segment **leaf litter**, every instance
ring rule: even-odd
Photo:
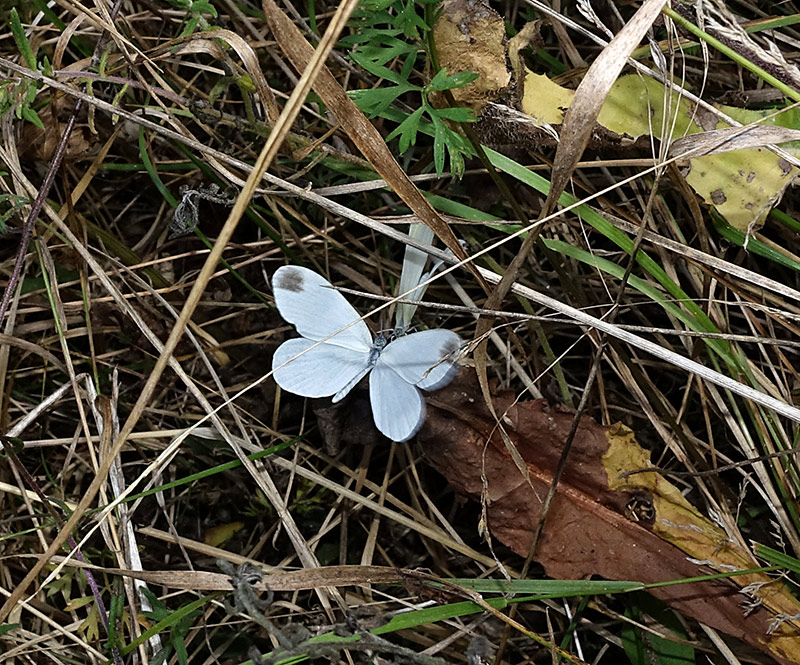
[[[755,563],[743,544],[727,541],[725,533],[713,522],[703,517],[678,491],[657,472],[638,473],[634,475],[625,475],[628,471],[649,467],[649,457],[636,443],[630,431],[622,427],[602,428],[587,420],[581,421],[581,441],[575,447],[575,455],[563,480],[554,512],[547,519],[545,537],[535,554],[553,576],[588,576],[596,573],[612,578],[615,575],[623,576],[624,579],[640,579],[643,570],[654,578],[660,577],[674,579],[698,574],[698,571],[719,571],[729,573],[755,566]],[[259,592],[273,587],[277,590],[319,589],[335,585],[336,580],[349,585],[365,586],[365,598],[372,593],[374,584],[388,583],[396,578],[383,569],[383,576],[368,570],[368,565],[353,566],[351,577],[340,571],[338,577],[315,578],[311,574],[325,569],[316,567],[315,556],[321,556],[328,542],[318,548],[319,542],[336,527],[341,518],[340,555],[347,560],[347,547],[353,534],[358,528],[350,530],[350,538],[346,529],[347,521],[359,518],[358,510],[368,506],[370,521],[368,546],[360,552],[362,563],[371,562],[373,557],[384,557],[384,552],[378,549],[386,545],[386,559],[397,554],[387,545],[396,546],[404,536],[396,537],[402,528],[451,553],[455,551],[479,566],[485,566],[482,572],[491,567],[489,557],[465,546],[454,530],[447,536],[453,539],[448,541],[436,522],[442,516],[437,511],[440,508],[426,496],[432,516],[399,502],[395,487],[390,487],[390,478],[401,477],[415,485],[419,479],[413,457],[406,452],[410,449],[367,445],[361,463],[347,457],[352,451],[345,450],[343,456],[334,461],[310,451],[309,444],[301,442],[294,458],[277,458],[269,470],[260,466],[257,468],[250,464],[247,468],[256,484],[269,482],[269,487],[262,486],[268,497],[263,499],[263,504],[268,505],[271,501],[278,510],[267,519],[247,520],[247,528],[239,530],[243,522],[233,521],[233,516],[239,517],[239,506],[232,516],[219,516],[220,526],[205,525],[205,538],[213,542],[215,550],[224,546],[232,548],[243,545],[242,537],[258,540],[258,546],[247,550],[249,555],[271,562],[270,553],[262,550],[264,543],[270,542],[268,535],[272,526],[264,528],[265,523],[274,525],[277,533],[282,526],[285,535],[288,532],[291,543],[283,536],[281,555],[288,554],[287,559],[277,564],[280,571],[294,564],[291,559],[292,544],[307,568],[299,572],[303,582],[290,583],[284,580],[285,586],[280,586],[277,580],[270,577],[266,587],[259,587]],[[531,546],[526,549],[525,535],[520,527],[525,527],[529,533],[537,522],[536,508],[548,487],[548,472],[551,478],[553,465],[559,456],[559,443],[564,441],[570,414],[557,407],[546,407],[543,403],[525,402],[508,409],[513,397],[499,392],[494,399],[498,413],[505,414],[504,425],[509,430],[522,461],[521,469],[519,460],[509,463],[507,441],[493,449],[490,447],[484,459],[483,443],[488,440],[497,422],[479,407],[481,399],[475,387],[465,384],[462,388],[466,401],[460,405],[455,417],[442,405],[448,398],[448,392],[444,392],[437,399],[442,409],[431,414],[428,430],[431,432],[422,439],[432,459],[438,454],[436,448],[440,443],[453,453],[445,462],[439,459],[438,466],[453,476],[453,483],[464,494],[471,493],[474,480],[470,474],[482,469],[487,459],[493,465],[493,475],[484,482],[482,478],[475,496],[478,497],[487,492],[493,503],[488,504],[489,528],[494,537],[509,542],[513,549],[525,557]],[[694,583],[664,588],[656,593],[682,611],[734,635],[750,634],[750,642],[786,662],[796,660],[794,643],[795,617],[798,615],[795,601],[780,583],[758,573],[749,573],[729,581]],[[107,250],[111,256],[117,252],[113,245],[102,240],[103,252],[89,247],[85,236],[68,234],[69,228],[61,229],[59,220],[53,220],[64,236],[43,234],[42,243],[59,242],[64,237],[77,248],[82,260],[80,264],[98,277],[106,296],[111,295],[118,301],[109,305],[108,314],[101,317],[105,328],[115,327],[115,331],[103,331],[102,347],[110,353],[102,357],[102,363],[115,362],[115,367],[130,360],[119,355],[133,352],[134,358],[129,367],[139,371],[141,347],[145,347],[151,353],[153,348],[161,354],[161,341],[175,325],[171,311],[164,320],[147,305],[145,308],[139,300],[132,300],[127,305],[127,294],[120,291],[114,265],[105,262]],[[348,138],[371,160],[377,171],[385,175],[401,199],[405,200],[427,224],[437,228],[447,242],[453,240],[450,226],[441,224],[444,217],[429,209],[402,169],[397,168],[393,149],[383,140],[392,135],[391,131],[375,132],[375,123],[366,122],[360,110],[346,103],[344,87],[351,87],[347,94],[354,91],[350,85],[344,86],[326,68],[316,81],[317,91],[326,106],[343,123],[339,130],[340,137]],[[289,199],[284,198],[279,207],[275,202],[277,199],[270,199],[273,210],[281,209],[291,219],[282,221],[282,229],[291,249],[286,254],[298,248],[305,259],[327,264],[328,254],[332,250],[332,254],[344,249],[349,253],[361,252],[360,256],[346,257],[353,264],[345,266],[354,273],[377,263],[378,276],[364,274],[364,281],[390,281],[396,271],[388,253],[372,255],[363,238],[352,232],[353,225],[341,234],[341,220],[347,221],[347,212],[330,209],[337,222],[329,227],[326,213],[325,228],[312,230],[313,242],[305,242],[309,238],[307,235],[301,244],[294,235],[296,228],[289,232],[290,225],[297,219],[305,218],[306,210],[291,210],[296,203],[286,203]],[[481,102],[494,113],[502,113],[501,102],[516,104],[519,100],[512,99],[507,93],[514,90],[513,81],[534,82],[530,73],[525,72],[519,52],[528,38],[535,39],[542,24],[531,24],[506,43],[503,22],[487,27],[485,33],[472,30],[473,51],[484,56],[479,46],[490,41],[486,35],[493,30],[492,57],[507,58],[510,69],[504,61],[503,70],[497,69],[497,80],[492,82],[482,92]],[[201,579],[191,575],[208,576],[208,573],[174,570],[176,562],[179,567],[183,562],[169,552],[163,552],[168,560],[160,563],[158,559],[161,549],[148,547],[157,540],[174,546],[179,543],[185,555],[187,551],[201,553],[207,557],[212,545],[191,542],[184,531],[177,542],[178,536],[149,527],[135,527],[142,544],[141,551],[147,554],[145,571],[138,571],[139,578],[152,584],[195,591],[204,588]],[[150,445],[164,437],[170,426],[175,428],[170,436],[183,436],[190,431],[186,429],[186,406],[184,399],[187,391],[179,381],[174,411],[169,396],[171,386],[169,374],[164,374],[163,385],[166,390],[162,394],[154,393],[154,399],[150,401],[135,435],[137,439],[146,434]],[[651,95],[647,84],[624,78],[611,86],[611,95],[618,94],[624,108],[637,95],[646,100],[633,108],[635,112],[621,115],[607,123],[622,122],[621,131],[601,125],[596,126],[607,130],[602,138],[614,138],[618,144],[638,140],[627,133],[633,127],[636,113],[642,118],[647,105],[656,106],[663,87],[654,87]],[[323,429],[331,430],[327,435],[325,432],[322,438],[331,446],[331,454],[339,452],[336,444],[372,444],[380,441],[355,427],[359,423],[370,423],[368,405],[361,409],[350,404],[346,412],[323,416]],[[336,500],[332,502],[325,526],[307,542],[305,532],[299,532],[307,526],[305,520],[295,526],[294,519],[303,515],[291,503],[294,491],[304,480],[308,483],[295,492],[298,496],[312,484],[314,488],[326,488],[336,494]],[[541,77],[537,81],[542,87],[528,89],[547,102],[539,111],[549,119],[540,128],[542,145],[554,145],[560,139],[554,127],[560,126],[564,112],[571,105],[574,93],[567,87]],[[243,39],[225,30],[209,32],[209,35],[219,34],[240,58],[258,93],[254,100],[259,101],[266,110],[270,123],[274,123],[281,112],[261,70],[261,62]],[[252,429],[265,438],[285,437],[287,444],[290,436],[286,432],[291,430],[291,436],[295,434],[294,425],[302,419],[299,417],[286,420],[282,415],[282,427],[278,428],[278,407],[273,387],[265,384],[264,403],[247,404],[241,398],[236,408],[247,411],[248,407],[255,407],[245,417],[255,416],[255,420],[248,421],[248,430],[262,416],[265,423],[272,414],[274,429],[253,426]],[[286,55],[291,62],[284,66],[288,71],[292,64],[299,75],[307,64],[308,49],[296,48],[304,38],[293,23],[283,12],[270,2],[266,3],[270,23],[283,28],[285,34],[278,35],[277,47],[286,48]],[[177,261],[170,246],[149,241],[147,235],[140,233],[140,226],[126,224],[112,231],[121,238],[107,231],[109,240],[117,240],[122,249],[127,249],[126,242],[141,250],[144,256],[159,261],[168,259]],[[211,413],[213,407],[205,401],[194,381],[204,381],[203,374],[193,374],[190,382],[182,372],[186,354],[195,352],[192,347],[176,347],[177,353],[169,361],[175,371],[186,382],[186,388],[198,404],[188,408],[195,408],[198,414]],[[77,474],[72,470],[76,438],[69,438],[66,444],[56,444],[54,438],[49,444],[71,446],[62,470],[58,454],[48,456],[48,463],[58,470],[57,479],[83,478],[83,471]],[[224,368],[230,361],[221,361],[224,353],[220,348],[231,341],[231,330],[214,330],[214,336],[206,336],[209,356]],[[729,190],[718,191],[720,188],[710,188],[702,197],[708,205],[719,206],[734,198],[739,186],[735,181]],[[96,201],[122,202],[123,196],[111,186],[98,187],[97,178],[88,191]],[[12,420],[30,406],[21,394],[32,385],[23,386],[24,381],[16,383],[18,394],[8,404],[8,415]],[[702,131],[689,135],[688,150],[697,148],[690,137],[702,137],[708,144],[719,140],[730,140],[722,135],[713,138],[710,128],[714,126],[705,118],[699,123]],[[64,374],[63,364],[44,348],[52,344],[52,339],[41,342],[42,346],[27,342],[34,352]],[[223,53],[212,39],[191,40],[195,48],[202,44],[202,53],[211,59],[222,59]],[[152,140],[154,128],[145,124],[139,126],[158,164],[165,154],[160,151],[164,145]],[[794,136],[788,132],[764,136],[750,131],[750,139],[755,142],[748,149],[759,148],[760,142],[781,142]],[[222,433],[232,446],[244,458],[244,453],[233,445],[241,440],[225,431],[231,415],[214,430],[212,440],[216,443]],[[120,404],[123,413],[133,404],[141,384],[127,384]],[[259,366],[258,363],[263,360],[263,347],[259,348],[253,356],[258,362],[250,362],[250,357],[237,367],[243,368],[241,373],[237,372],[234,383],[250,373],[250,365]],[[125,325],[142,335],[126,345],[135,348],[113,348],[115,334],[130,340],[130,333],[125,334]],[[190,53],[189,48],[169,51],[170,60],[163,59],[164,72],[171,74],[170,68],[182,56]],[[88,488],[84,485],[77,488],[88,496],[99,489],[98,484],[109,467],[105,464],[96,469],[97,480]],[[368,472],[383,472],[380,463],[388,459],[383,486],[374,484],[364,470],[373,463]],[[184,495],[173,495],[174,506],[183,509],[192,508],[186,513],[197,512],[197,491],[194,491],[194,505],[184,501]],[[21,556],[9,566],[20,588],[13,592],[18,598],[25,588],[19,584],[22,567],[16,568],[25,556]],[[198,92],[199,99],[206,97],[201,86],[212,71],[212,67],[190,85],[192,93]],[[519,127],[522,121],[532,117],[528,112],[530,109],[508,106],[517,115],[511,114]],[[77,221],[86,221],[91,232],[93,222],[81,218],[85,213],[85,202],[79,201],[79,195],[74,202]],[[229,490],[225,488],[224,493],[233,496],[240,502],[247,489],[235,485]],[[264,259],[266,263],[285,260],[284,257],[275,257],[274,245],[265,250]],[[735,611],[737,587],[740,589],[739,599],[747,604],[749,614],[740,611],[740,617]],[[29,307],[20,307],[19,324],[31,325]],[[124,449],[126,470],[133,470],[141,462],[128,455],[127,447]],[[312,477],[305,465],[322,460],[320,475]],[[95,302],[92,294],[89,302],[95,323],[103,303]],[[58,562],[58,557],[49,558],[48,554],[56,551],[57,540],[45,555],[27,555],[41,557],[41,562]],[[138,572],[124,569],[103,568],[113,574],[136,577]],[[51,487],[67,498],[75,488],[67,484]],[[113,312],[124,312],[130,307],[130,321],[116,322]],[[276,477],[282,483],[288,477],[288,486],[271,487],[272,481],[268,474],[277,470]],[[221,585],[218,573],[213,580],[207,580],[208,588],[227,589],[229,585]],[[126,114],[125,107],[130,102],[121,96],[113,100],[118,110]],[[180,440],[168,447],[160,459],[171,459],[172,452],[177,452]],[[402,556],[410,553],[416,560],[424,556],[424,548],[416,552],[410,547],[408,551],[399,550]],[[213,215],[205,215],[201,226],[206,230],[213,229]],[[68,147],[68,157],[73,155],[87,157],[96,154],[95,151],[73,151]],[[260,450],[260,437],[256,444],[248,443],[246,434],[243,438],[247,452],[255,452],[253,446]],[[88,506],[88,499],[83,501],[76,512],[78,517],[67,524],[72,526]],[[321,143],[338,130],[333,122],[319,141]],[[762,176],[757,174],[749,179],[749,171],[741,175],[744,179],[760,185]],[[8,376],[22,377],[29,368],[23,362],[21,375],[15,369],[9,370]],[[426,492],[424,483],[414,488],[414,501]],[[204,455],[185,455],[202,465],[209,459]],[[655,133],[648,125],[642,129],[639,138],[649,139],[651,132]],[[136,452],[144,459],[150,458],[150,449],[146,446]],[[112,448],[104,430],[102,439],[103,452]],[[243,156],[252,157],[249,146],[236,146]],[[76,339],[88,334],[73,326],[71,333]],[[522,472],[530,473],[530,478],[518,486],[513,484],[514,479],[524,479]],[[172,120],[181,128],[186,115],[172,116]],[[551,533],[549,526],[556,524],[560,528],[563,522],[563,533]],[[85,293],[71,292],[73,302],[80,302]],[[215,553],[232,559],[240,555],[220,550]],[[216,163],[219,175],[237,181]],[[114,219],[130,219],[129,213],[108,215]],[[486,658],[487,649],[478,649],[475,658]],[[30,571],[23,584],[33,581],[37,571]],[[691,156],[687,160],[694,160],[689,165],[694,173],[699,162]],[[220,395],[227,402],[227,396],[221,382],[218,386]],[[194,221],[191,204],[184,220]],[[339,479],[334,476],[340,471],[347,482],[338,485]],[[765,622],[773,634],[763,639]],[[153,319],[138,317],[139,310],[146,311]],[[12,342],[16,349],[23,349],[21,338]],[[209,163],[215,164],[210,145],[207,155]],[[58,418],[63,418],[67,410],[60,404]],[[313,408],[322,414],[325,404],[315,404]],[[388,531],[392,537],[378,542],[377,533],[384,537]],[[316,130],[321,128],[311,126],[312,137],[322,134]],[[29,391],[33,395],[48,393],[35,388]],[[217,95],[207,95],[210,103],[216,104]],[[268,345],[274,345],[275,336],[267,335]],[[328,63],[337,76],[340,72],[334,63]],[[128,122],[142,120],[127,113]],[[112,414],[104,414],[103,421],[112,422]],[[22,302],[32,304],[30,295],[23,296]],[[302,600],[292,599],[293,606],[302,606]],[[491,79],[492,68],[486,68],[486,79]],[[186,264],[191,270],[186,271],[187,279],[196,265]],[[115,56],[109,60],[116,68],[119,63]],[[286,137],[290,147],[297,136]],[[164,174],[156,171],[150,174],[155,179]],[[475,62],[470,68],[477,71],[481,63]],[[107,542],[110,551],[116,552],[110,539]],[[16,604],[10,601],[4,608],[10,610]],[[311,172],[311,167],[300,171],[304,176]],[[144,426],[151,417],[155,418],[149,428]],[[550,100],[543,89],[549,81],[547,94],[554,97]],[[81,362],[80,353],[69,358]],[[52,368],[41,374],[52,377]],[[346,277],[349,276],[338,268],[333,270]],[[392,466],[395,459],[401,460],[399,467]],[[484,16],[491,22],[492,13],[486,12]],[[462,18],[462,24],[457,32],[461,32],[467,17]],[[714,149],[704,149],[709,156],[714,154]],[[297,150],[292,153],[292,159],[299,159]],[[711,595],[704,599],[698,597],[703,592]],[[217,238],[218,246],[226,245],[226,242]],[[237,251],[245,251],[244,246],[235,245]],[[86,141],[94,141],[93,136],[86,134]],[[243,162],[236,166],[246,173]],[[138,604],[130,602],[130,609],[135,610]],[[200,191],[201,187],[196,181],[194,191]],[[89,243],[98,239],[90,233]],[[281,169],[289,168],[286,161],[281,164]],[[135,542],[123,546],[138,548]],[[64,185],[68,185],[70,176],[65,176]],[[293,416],[300,413],[299,402]],[[218,505],[208,513],[218,513]],[[31,510],[30,519],[36,519],[35,512]],[[202,356],[204,348],[198,347],[197,352]],[[406,560],[398,557],[394,561],[405,563]],[[99,97],[94,102],[102,109]],[[337,600],[336,594],[329,595],[331,600]],[[169,95],[163,97],[169,103],[172,99]],[[54,603],[48,609],[58,611]],[[165,106],[165,112],[172,114],[172,110]],[[112,265],[111,276],[105,272]],[[548,288],[553,288],[555,294],[556,286],[549,283]],[[273,414],[269,413],[274,403],[276,406]],[[349,484],[353,480],[355,489],[351,490]],[[270,84],[275,80],[271,73],[269,77]],[[317,102],[306,100],[311,107]],[[139,263],[139,259],[132,259],[131,264]],[[127,396],[134,395],[134,400],[128,401]],[[397,469],[401,467],[403,475],[397,474]],[[277,534],[273,536],[272,544],[276,543]],[[102,93],[99,86],[96,88],[97,95]],[[767,205],[775,201],[767,197]],[[159,202],[159,196],[149,198]],[[65,288],[64,284],[56,284],[58,288]],[[618,554],[628,548],[623,557]],[[213,321],[213,315],[209,314],[208,321]],[[136,89],[130,90],[132,96],[136,94]],[[569,223],[565,221],[563,228],[568,228]],[[333,265],[341,259],[333,258]],[[25,548],[28,541],[20,541]],[[197,8],[208,3],[197,3]],[[306,435],[300,424],[301,435]],[[450,431],[452,427],[457,427],[457,432]],[[7,368],[1,368],[5,377]],[[384,506],[392,504],[391,511]],[[294,196],[304,198],[295,191]],[[324,245],[316,243],[322,238]],[[385,266],[377,262],[386,260]],[[328,597],[321,598],[324,605]],[[562,27],[559,34],[566,34]],[[149,218],[150,210],[143,217]],[[37,308],[41,303],[32,302]],[[115,497],[120,493],[114,488]],[[602,530],[597,524],[606,525]],[[215,140],[209,136],[209,144]],[[349,220],[355,221],[355,213]],[[203,312],[203,324],[207,321]],[[51,425],[43,425],[48,431]],[[153,295],[153,304],[158,299]],[[215,370],[209,365],[212,375]],[[330,495],[323,496],[326,502]],[[200,325],[189,321],[189,325]],[[155,569],[159,573],[151,576]],[[142,476],[135,483],[142,482]],[[365,487],[363,496],[359,493]],[[36,323],[44,323],[44,318]],[[392,530],[386,528],[388,522]],[[222,274],[221,281],[227,277]],[[88,332],[90,342],[92,333]],[[8,160],[13,166],[14,160]],[[92,361],[95,357],[92,349]],[[477,457],[475,451],[481,451]],[[248,508],[242,510],[245,515]],[[50,533],[44,533],[46,539]],[[138,188],[140,181],[135,181]],[[230,357],[235,361],[236,355]],[[727,131],[727,130],[713,130],[713,131]]]
[[[636,441],[633,431],[623,425],[601,426],[589,417],[581,417],[577,433],[533,558],[555,579],[581,579],[597,575],[610,580],[631,580],[654,583],[760,568],[754,557],[688,502],[674,485],[657,472],[631,473],[651,468],[650,455]],[[493,395],[494,410],[501,415],[504,429],[526,465],[528,476],[524,478],[507,448],[472,376],[463,371],[451,385],[428,398],[431,413],[418,438],[427,459],[459,494],[484,502],[489,534],[521,556],[528,557],[543,503],[575,415],[571,411],[542,399],[519,402],[510,390]],[[800,614],[800,604],[783,582],[759,571],[713,581],[691,582],[651,590],[652,595],[701,622],[744,641],[785,663],[800,662],[800,630],[794,621],[773,622],[774,615],[789,617]]]
[[[475,130],[492,144],[521,144],[533,149],[552,142],[543,128],[558,132],[577,92],[557,84],[547,76],[521,66],[517,70],[507,63],[518,61],[519,39],[505,41],[502,18],[487,5],[452,0],[446,4],[434,31],[442,64],[454,72],[469,68],[482,74],[480,78],[456,92],[456,99],[482,113]],[[686,180],[707,205],[712,206],[737,230],[751,231],[761,226],[770,210],[778,203],[799,169],[762,146],[778,142],[794,156],[800,156],[797,144],[798,111],[771,109],[751,110],[719,103],[717,110],[744,125],[781,127],[788,131],[765,133],[755,146],[729,145],[725,153],[697,149],[696,154],[687,154],[682,161]],[[600,81],[598,93],[591,92],[579,103],[603,107],[585,114],[588,120],[576,122],[595,146],[633,146],[639,139],[650,138],[683,141],[684,152],[692,145],[689,137],[727,128],[728,124],[651,78],[628,74],[618,79],[615,72],[608,80]],[[485,37],[491,48],[476,49],[474,44]],[[610,43],[597,59],[611,55]],[[582,146],[572,158],[575,162],[583,151]],[[563,136],[571,140],[573,135],[568,129]]]

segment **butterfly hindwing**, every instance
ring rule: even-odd
[[[370,376],[370,400],[375,424],[379,431],[393,441],[401,442],[412,438],[422,425],[425,415],[425,403],[418,388],[406,380],[379,359]]]

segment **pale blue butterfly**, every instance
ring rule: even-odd
[[[339,402],[369,372],[370,398],[375,424],[382,433],[394,441],[405,441],[414,436],[424,421],[426,405],[419,389],[430,391],[445,387],[459,370],[455,359],[463,343],[458,334],[441,328],[404,335],[390,341],[380,334],[374,341],[367,326],[347,300],[324,278],[311,270],[297,266],[283,266],[274,273],[272,283],[277,308],[283,318],[294,325],[301,337],[284,341],[273,356],[273,376],[282,389],[302,396],[316,398],[333,396],[333,402]]]

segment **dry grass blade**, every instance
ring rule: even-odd
[[[283,591],[296,591],[313,590],[320,587],[328,587],[396,583],[401,582],[411,571],[382,566],[350,565],[352,566],[331,566],[284,572],[280,571],[266,573],[256,585],[262,590]],[[200,571],[143,571],[119,568],[104,568],[100,566],[86,565],[59,557],[54,557],[55,562],[67,561],[69,567],[82,568],[123,576],[172,589],[178,589],[204,591],[224,591],[233,589],[229,577],[223,573]]]
[[[459,259],[466,259],[466,254],[450,228],[410,180],[388,148],[384,140],[362,112],[347,96],[341,85],[326,68],[322,67],[316,80],[315,89],[351,139],[390,187],[406,202],[413,211]],[[303,70],[312,53],[312,48],[291,20],[277,6],[273,0],[262,0],[264,11],[280,47],[298,70]]]
[[[608,92],[625,65],[631,52],[638,44],[665,4],[665,0],[647,0],[633,17],[601,53],[592,65],[576,91],[574,100],[565,115],[554,162],[549,192],[540,214],[539,222],[548,217],[555,207],[587,145],[595,126],[595,122]],[[498,309],[516,280],[541,230],[540,226],[528,234],[519,251],[485,304],[486,309]],[[478,323],[476,338],[481,341],[475,350],[476,367],[484,400],[489,408],[493,409],[488,384],[486,336],[493,324],[493,319],[482,318]]]
[[[633,662],[756,661],[752,648],[800,664],[800,629],[793,596],[771,574],[779,569],[786,583],[800,567],[800,519],[790,499],[800,493],[796,443],[800,417],[800,262],[794,249],[800,198],[790,184],[800,155],[800,110],[773,93],[786,91],[761,75],[767,62],[785,70],[797,37],[791,16],[762,17],[741,2],[733,19],[750,38],[700,51],[703,19],[690,4],[523,1],[523,8],[482,0],[360,0],[264,1],[249,9],[230,0],[177,0],[161,7],[92,7],[60,0],[46,11],[16,6],[0,58],[0,290],[11,274],[10,305],[0,336],[0,454],[0,527],[0,651],[18,660],[42,652],[66,660],[174,662],[362,661],[366,651],[416,665],[456,662]],[[268,369],[301,336],[327,348],[307,359],[302,377],[316,388],[337,381],[345,351],[282,320],[286,264],[315,271],[361,314],[358,366],[391,371],[394,384],[376,371],[337,401],[279,388]],[[404,354],[425,359],[421,341],[438,328],[471,342],[457,350],[462,369],[449,385],[423,393],[400,373]],[[376,416],[415,415],[422,428],[408,443],[390,443],[375,426]],[[336,306],[301,289],[296,304],[316,326],[335,319]],[[729,210],[765,219],[747,245]],[[425,279],[427,291],[398,319],[391,306]],[[417,241],[408,226],[438,232],[437,247]],[[474,136],[485,145],[482,164],[475,158]],[[629,430],[650,454],[626,444]]]
[[[134,408],[122,428],[114,444],[113,455],[117,453],[134,427],[158,382],[188,322],[252,196],[261,174],[269,167],[300,108],[302,102],[315,77],[322,68],[325,59],[356,3],[342,3],[337,15],[338,21],[332,22],[318,49],[310,60],[284,111],[278,119],[253,169],[195,283],[184,307]],[[283,500],[268,475],[258,473],[253,465],[241,452],[237,450],[243,463],[254,476],[262,477],[265,483],[264,488],[272,503],[282,512],[283,522],[305,565],[313,567],[319,565],[283,504]],[[323,603],[327,605],[327,600],[322,597]]]
[[[240,35],[229,30],[215,30],[213,40],[208,40],[208,48],[216,50],[220,48],[217,40],[228,44],[239,56],[252,80],[257,92],[258,97],[265,109],[269,124],[274,126],[280,116],[280,110],[274,95],[266,80],[259,64],[257,55],[251,45]],[[184,46],[178,49],[179,53],[185,50],[195,49],[199,48],[199,42],[204,41],[193,38]]]
[[[706,155],[719,154],[726,152],[783,143],[800,139],[800,130],[782,127],[750,126],[743,128],[731,128],[709,131],[699,134],[678,138],[671,142],[669,154],[673,157],[678,156],[691,152],[693,157]]]
[[[36,578],[48,562],[61,548],[64,543],[69,537],[91,505],[104,482],[116,455],[108,455],[101,463],[97,469],[95,477],[84,495],[78,503],[74,511],[65,522],[61,530],[51,542],[41,558],[30,570],[22,581],[7,598],[0,610],[0,621],[4,621],[15,608],[26,592],[28,587]],[[107,427],[103,432],[105,440],[100,443],[107,450],[111,448],[112,435],[111,428]],[[110,411],[106,411],[103,415],[107,423],[111,421]]]
[[[560,139],[554,162],[550,189],[544,208],[544,217],[554,209],[589,141],[601,108],[609,91],[628,61],[629,56],[638,45],[665,5],[667,0],[646,0],[622,29],[601,52],[592,64],[576,90],[574,100],[564,117]]]
[[[54,540],[48,549],[50,556],[58,550],[99,490],[112,464],[134,427],[158,383],[189,320],[238,223],[261,173],[265,170],[277,152],[283,137],[290,127],[292,119],[297,112],[314,72],[313,66],[295,90],[292,103],[280,117],[263,149],[260,157],[223,228],[196,281],[178,320],[165,343],[154,368],[137,402],[114,442],[96,475],[89,490],[81,500],[77,511],[70,517],[59,537]],[[0,621],[5,619],[44,565],[43,561],[37,563],[0,609]],[[284,520],[291,536],[306,564],[314,567],[317,563],[288,513],[284,513]],[[314,58],[319,68],[344,22],[336,26]],[[283,502],[276,490],[267,479],[266,490],[275,504],[280,507]],[[243,458],[243,463],[251,468],[253,475],[258,476],[248,459]]]

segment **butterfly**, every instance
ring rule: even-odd
[[[332,397],[334,403],[343,399],[362,378],[370,373],[369,392],[374,421],[379,431],[394,441],[406,441],[415,435],[425,419],[425,402],[419,389],[433,391],[448,385],[458,371],[456,357],[462,345],[461,337],[452,331],[436,329],[387,338],[380,333],[374,340],[366,324],[348,301],[323,277],[309,269],[297,266],[283,266],[273,274],[272,283],[277,308],[283,318],[294,325],[301,337],[284,341],[273,355],[273,377],[282,389],[298,395],[315,398]]]

